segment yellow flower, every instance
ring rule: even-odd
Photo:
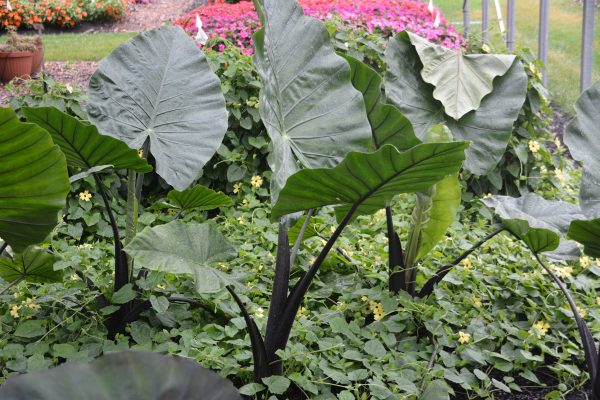
[[[458,341],[460,344],[464,344],[468,343],[471,339],[471,335],[462,331],[459,331],[459,336]]]
[[[478,297],[474,295],[472,295],[473,305],[474,303],[475,307],[482,307],[482,303],[481,298]]]
[[[261,319],[264,317],[264,310],[261,306],[254,311],[254,316],[255,314],[256,318]]]
[[[561,185],[564,185],[565,181],[565,178],[562,170],[560,169],[555,169],[554,172],[556,178]]]
[[[156,288],[164,290],[166,290],[167,286],[166,288],[166,284],[158,284],[157,283]]]
[[[375,214],[375,215],[377,218],[381,218],[385,217],[386,213],[386,210],[385,209],[382,209],[378,210]]]
[[[542,337],[547,334],[548,330],[550,329],[550,325],[546,322],[542,320],[534,324],[533,327],[537,332],[538,337]]]
[[[233,193],[236,194],[240,192],[242,185],[241,183],[235,183],[233,186]]]
[[[463,263],[463,267],[468,270],[472,268],[473,266],[473,265],[469,257],[468,257],[464,259],[462,263]]]
[[[262,186],[263,181],[262,177],[256,175],[251,178],[251,185],[256,188],[258,188]]]
[[[79,279],[78,275],[77,274],[73,274],[70,276],[70,280],[73,281],[75,281]]]
[[[249,200],[246,198],[244,198],[242,202],[243,207],[244,206],[248,206],[249,204]]]
[[[138,155],[141,159],[144,155],[144,151],[143,149],[139,149],[138,151]]]
[[[483,44],[481,48],[482,51],[486,53],[490,53],[491,49],[487,44]]]
[[[586,317],[587,315],[587,309],[583,308],[581,308],[578,306],[577,305],[577,310],[582,318]]]
[[[242,225],[246,223],[246,218],[243,216],[241,216],[237,218],[237,220],[241,225],[242,223]]]
[[[572,267],[567,266],[565,267],[559,268],[555,268],[557,276],[561,278],[563,278],[570,277],[572,273],[573,270]]]
[[[529,67],[530,71],[534,74],[537,74],[538,72],[538,71],[536,67],[533,63],[529,63]]]
[[[80,200],[85,201],[87,202],[91,200],[92,196],[92,194],[87,190],[84,191],[79,193],[79,196]]]
[[[483,198],[484,199],[488,199],[492,197],[492,194],[490,193],[488,193],[484,195]]]
[[[532,153],[537,153],[540,149],[540,145],[537,141],[533,140],[530,140],[528,143],[529,148]]]
[[[589,256],[584,256],[579,259],[580,266],[584,269],[587,269],[590,265],[591,264],[591,260]]]
[[[304,316],[308,315],[307,314],[307,309],[304,307],[300,307],[297,313],[297,317]]]
[[[370,299],[366,296],[364,294],[361,298],[362,301],[364,302],[368,302],[369,300]]]
[[[84,244],[78,246],[79,249],[92,249],[93,247],[93,245],[88,243],[84,243]]]
[[[15,305],[11,305],[10,311],[10,315],[15,319],[19,318],[20,316],[19,311],[21,307],[20,305],[14,304]]]
[[[34,303],[32,299],[31,298],[27,298],[25,302],[22,302],[26,305],[25,306],[33,310],[39,309],[42,307],[38,304]]]
[[[560,148],[562,144],[561,143],[558,137],[556,139],[555,137],[554,143],[557,148]]]
[[[309,264],[312,265],[316,262],[316,257],[311,257],[309,260]]]
[[[600,297],[596,297],[596,302],[599,306],[600,304]]]
[[[375,301],[369,301],[369,307],[372,312],[374,316],[374,321],[378,321],[382,319],[384,315],[384,311],[382,306],[381,303],[379,303]]]

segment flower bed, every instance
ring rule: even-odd
[[[386,37],[403,30],[409,30],[429,39],[443,44],[449,47],[457,47],[461,42],[461,38],[454,28],[450,26],[437,9],[430,11],[426,3],[408,0],[299,0],[306,14],[322,20],[328,20],[336,18],[343,20],[346,25],[364,30],[381,34]],[[243,48],[248,55],[252,53],[252,33],[261,25],[252,2],[243,1],[236,4],[214,4],[197,8],[180,18],[176,23],[194,35],[197,31],[196,24],[196,15],[200,16],[205,30],[209,37],[222,37],[232,41],[236,45]],[[436,15],[439,20],[436,24]]]
[[[73,27],[84,21],[104,21],[119,20],[128,10],[128,0],[107,0],[85,1],[59,0],[45,0],[41,1],[23,0],[16,2],[12,2],[10,9],[4,3],[0,8],[0,20],[3,27],[11,26],[32,28],[34,24],[40,23],[48,26],[69,27]]]

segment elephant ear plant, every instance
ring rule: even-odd
[[[553,271],[542,260],[541,253],[557,249],[559,244],[563,247],[572,245],[569,240],[564,240],[561,244],[561,239],[570,239],[582,243],[584,253],[594,257],[600,257],[600,179],[600,165],[596,154],[600,148],[600,138],[598,134],[600,103],[600,82],[582,94],[575,107],[577,116],[566,129],[564,139],[574,159],[583,163],[583,177],[580,190],[580,206],[564,202],[545,200],[533,194],[528,194],[518,199],[501,196],[496,196],[483,201],[499,215],[506,230],[525,243],[533,253],[536,260],[551,277],[564,294],[572,311],[578,327],[592,385],[592,398],[596,400],[600,399],[600,380],[598,372],[600,367],[597,347],[590,330],[580,315],[575,302],[567,287]]]

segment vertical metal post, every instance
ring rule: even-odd
[[[464,30],[464,34],[465,38],[468,38],[470,31],[470,0],[464,0],[463,7],[463,12]]]
[[[507,0],[507,35],[506,44],[509,51],[513,52],[515,48],[515,21],[516,15],[515,4],[515,0]]]
[[[549,26],[549,16],[550,0],[540,0],[539,24],[538,45],[538,57],[547,67],[548,61],[548,48]],[[545,67],[542,71],[542,80],[545,86],[547,83],[547,70]]]
[[[489,42],[489,0],[482,0],[482,35],[483,43],[488,44]]]
[[[594,27],[595,0],[584,0],[582,34],[581,62],[580,91],[583,92],[592,85],[593,53]]]

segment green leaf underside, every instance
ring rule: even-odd
[[[484,175],[497,165],[505,150],[512,131],[513,124],[517,118],[525,99],[527,88],[527,76],[520,62],[515,61],[504,75],[494,79],[494,90],[483,98],[477,110],[471,111],[457,120],[444,113],[444,106],[432,96],[434,87],[423,80],[420,73],[423,66],[415,49],[412,45],[407,33],[403,32],[390,41],[386,51],[387,71],[385,85],[389,101],[396,106],[411,122],[418,138],[424,141],[431,126],[444,122],[450,129],[455,139],[471,141],[471,145],[467,151],[464,168],[476,175]]]
[[[0,277],[7,282],[12,282],[19,279],[34,283],[43,283],[60,282],[63,276],[62,271],[54,271],[53,267],[56,257],[45,249],[33,247],[29,247],[22,253],[16,254],[13,261],[8,258],[0,258]]]
[[[600,125],[600,83],[596,83],[580,96],[575,105],[576,117],[568,126],[565,132],[564,141],[574,159],[583,163],[584,169],[580,191],[580,204],[587,218],[600,218],[600,137],[597,130]]]
[[[212,224],[185,223],[181,221],[174,221],[167,224],[154,227],[147,227],[139,234],[125,247],[125,251],[135,259],[136,263],[151,270],[161,271],[176,274],[189,274],[195,277],[197,292],[202,293],[211,293],[219,291],[227,284],[231,283],[228,275],[220,270],[210,267],[213,263],[225,261],[236,255],[235,249]]]
[[[272,219],[288,214],[329,205],[339,206],[335,213],[339,216],[346,214],[351,207],[357,206],[356,215],[373,213],[382,208],[396,195],[402,193],[411,193],[425,190],[449,174],[458,172],[464,157],[464,151],[469,145],[465,142],[442,143],[422,144],[402,153],[389,144],[374,153],[349,153],[339,166],[329,169],[303,170],[292,176],[280,194],[280,198],[272,210]]]
[[[353,86],[362,93],[371,129],[373,147],[377,149],[386,144],[390,144],[401,150],[405,150],[422,143],[415,135],[410,121],[393,105],[384,103],[382,92],[382,79],[380,74],[364,63],[348,55],[342,55],[350,65],[351,69],[351,78]]]
[[[193,360],[147,352],[132,351],[105,355],[87,364],[72,362],[47,370],[11,377],[0,388],[0,398],[15,400],[28,400],[32,399],[47,400],[79,399],[94,400],[134,399],[155,400],[236,400],[241,398],[232,383],[222,378],[214,372],[204,368]]]
[[[69,180],[71,184],[77,181],[85,178],[93,174],[99,173],[113,168],[113,165],[98,165],[100,166],[93,167],[79,173],[71,176]]]
[[[229,206],[233,205],[233,200],[224,193],[218,192],[203,186],[199,185],[181,192],[173,190],[169,192],[167,197],[173,206],[183,211],[194,210],[192,209],[203,210],[212,210],[221,207]]]
[[[502,219],[503,223],[511,233],[525,242],[533,252],[545,252],[555,250],[560,245],[560,237],[566,234],[570,224],[575,219],[583,217],[578,206],[573,204],[560,201],[549,201],[531,192],[521,197],[517,198],[506,196],[493,196],[482,201],[489,207],[493,208],[496,214]]]
[[[317,237],[320,235],[320,231],[317,230],[317,224],[322,224],[324,221],[321,219],[313,216],[309,222],[305,231],[302,239],[303,241],[313,237]],[[295,243],[298,238],[301,231],[303,225],[306,219],[306,215],[301,216],[289,230],[288,233],[288,238],[291,244]]]
[[[412,33],[408,32],[408,37],[416,50],[423,65],[421,76],[424,81],[434,86],[433,97],[442,103],[446,114],[455,120],[459,119],[469,112],[478,109],[483,98],[492,92],[494,78],[505,75],[517,57],[513,55],[474,54],[465,55],[462,50],[453,50],[433,43]]]
[[[117,169],[131,169],[137,172],[149,172],[153,169],[144,159],[140,158],[137,151],[130,148],[123,142],[112,137],[100,134],[95,126],[84,123],[79,120],[52,107],[34,108],[24,107],[23,112],[29,122],[37,124],[49,132],[55,144],[59,146],[65,155],[68,166],[87,170],[104,166],[111,165]]]
[[[584,253],[592,257],[600,258],[600,218],[592,220],[576,220],[572,222],[568,232],[568,237],[571,239],[576,241],[584,246]]]
[[[254,35],[255,51],[254,61],[263,84],[260,102],[260,114],[274,147],[269,160],[273,175],[271,182],[271,194],[274,201],[288,178],[302,167],[313,168],[332,167],[339,163],[348,151],[364,151],[368,149],[370,137],[370,129],[361,94],[350,83],[350,69],[345,60],[336,54],[330,41],[327,30],[320,21],[304,15],[302,9],[295,0],[256,0],[255,5],[261,17],[263,28]]]
[[[66,196],[70,189],[65,158],[58,146],[54,145],[49,134],[37,125],[20,122],[16,114],[11,109],[0,109],[0,237],[4,240],[17,252],[23,251],[27,246],[42,242],[57,224],[59,211],[64,208]]]
[[[141,34],[120,46],[110,55],[101,62],[99,67],[90,80],[89,91],[90,104],[88,110],[91,119],[103,133],[121,139],[134,149],[140,149],[146,140],[150,140],[150,150],[156,161],[156,172],[177,190],[183,190],[193,182],[204,165],[212,157],[222,141],[227,128],[228,116],[218,77],[213,73],[205,57],[190,37],[180,27],[164,26]]]

